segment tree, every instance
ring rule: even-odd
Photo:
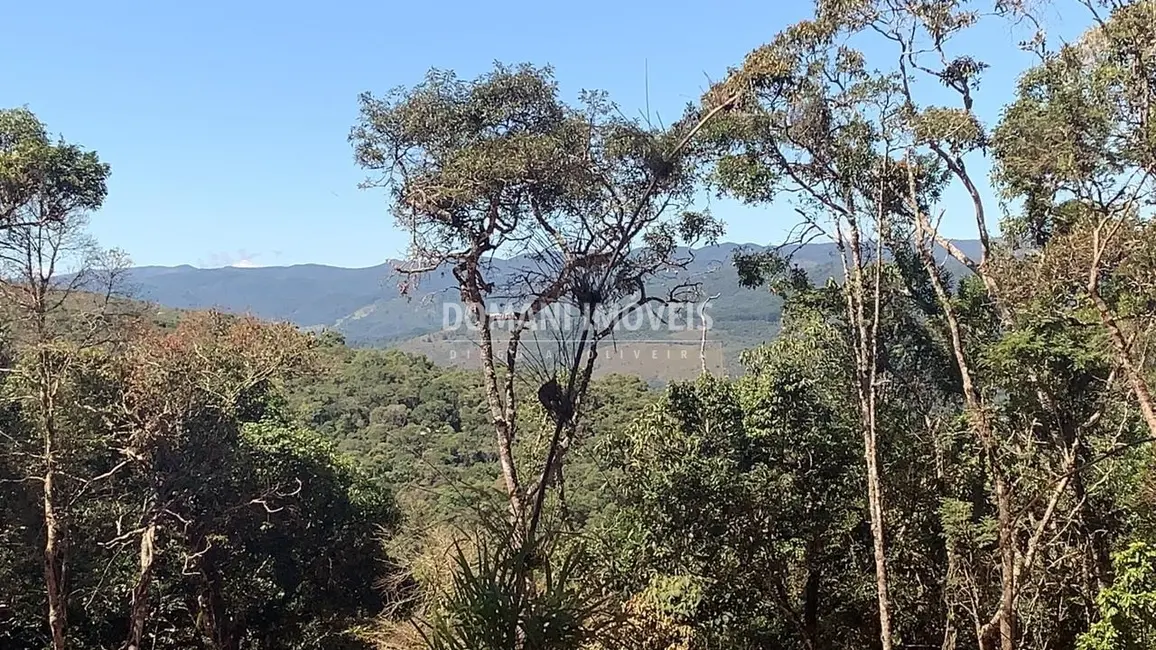
[[[107,194],[106,181],[110,171],[108,165],[100,161],[96,153],[63,141],[52,141],[44,124],[28,109],[0,109],[0,230],[23,227],[38,227],[62,222],[71,216],[99,209]]]
[[[884,301],[884,240],[894,236],[894,221],[909,217],[902,198],[903,166],[893,159],[899,141],[903,104],[900,86],[894,78],[869,74],[863,54],[838,40],[848,28],[820,7],[815,20],[799,22],[748,56],[744,64],[705,98],[706,104],[739,92],[739,109],[730,112],[711,129],[718,152],[714,178],[721,189],[749,203],[771,202],[786,193],[796,197],[793,207],[802,220],[797,246],[821,236],[837,245],[842,272],[844,313],[854,358],[855,380],[874,542],[880,633],[884,650],[893,644],[885,524],[886,498],[880,464],[878,415],[882,407],[880,348],[881,309]],[[784,270],[776,255],[761,254],[736,260],[748,285],[764,284],[767,274]],[[930,193],[938,192],[941,181],[933,168],[920,175]]]
[[[205,647],[220,648],[366,648],[368,643],[350,631],[400,598],[392,564],[382,546],[398,529],[400,517],[393,495],[336,450],[332,441],[290,422],[279,388],[284,377],[307,369],[313,340],[290,327],[213,314],[186,314],[173,330],[148,329],[135,335],[130,345],[102,343],[77,356],[58,381],[56,422],[68,445],[58,446],[59,506],[66,541],[69,626],[65,641],[74,648]],[[6,584],[26,584],[28,566],[35,566],[35,538],[43,526],[43,514],[25,508],[25,498],[36,496],[25,476],[40,460],[15,444],[25,432],[36,432],[37,421],[18,411],[4,434],[12,437],[0,464],[0,478],[17,489],[0,499],[0,513],[20,544],[0,551],[0,571]],[[25,585],[10,604],[16,624],[0,633],[0,642],[18,648],[45,647],[51,637],[27,621],[44,598]],[[5,389],[16,392],[23,379],[16,374]]]
[[[1077,647],[1081,650],[1138,650],[1151,647],[1156,638],[1156,585],[1152,582],[1156,573],[1156,556],[1148,545],[1135,542],[1115,557],[1117,577],[1114,583],[1098,595],[1097,604],[1102,618],[1085,634],[1081,636]]]
[[[382,174],[366,184],[389,188],[398,225],[412,238],[405,275],[416,277],[436,271],[452,273],[479,334],[485,391],[495,429],[498,453],[512,517],[527,538],[532,538],[541,516],[547,490],[556,476],[597,356],[597,346],[622,316],[657,299],[646,294],[645,281],[659,271],[686,265],[675,246],[718,234],[710,217],[696,213],[667,216],[688,204],[692,187],[687,147],[703,123],[725,106],[669,130],[651,129],[618,116],[604,95],[586,92],[578,109],[561,102],[550,69],[499,66],[492,72],[467,83],[446,72],[431,71],[424,83],[377,98],[365,93],[361,98],[361,120],[350,135],[359,165]],[[524,336],[552,306],[571,305],[580,312],[576,333],[559,330],[563,351],[541,369],[543,383],[558,382],[562,410],[555,413],[553,434],[533,485],[525,486],[514,457],[514,440],[518,428],[515,386],[521,375],[519,361]],[[494,254],[515,260],[504,270],[490,260]],[[504,353],[494,335],[498,327],[506,328]],[[508,306],[504,313],[491,312],[497,301]],[[596,311],[607,311],[605,319],[596,321]]]
[[[616,578],[634,598],[657,599],[659,610],[695,631],[691,647],[816,648],[869,644],[871,629],[841,623],[870,613],[871,601],[857,594],[861,570],[846,544],[865,552],[871,543],[858,535],[858,512],[863,507],[854,457],[855,414],[825,401],[824,389],[787,346],[774,344],[779,367],[765,367],[736,382],[705,376],[693,384],[673,384],[657,404],[642,413],[633,427],[605,438],[598,444],[607,465],[615,470],[612,485],[620,511],[607,522]]]
[[[1024,212],[1010,224],[1020,246],[1049,249],[1067,258],[1066,263],[1052,266],[1057,281],[1070,283],[1070,292],[1087,297],[1108,334],[1118,363],[1124,372],[1151,436],[1156,437],[1156,408],[1135,350],[1135,335],[1150,328],[1151,315],[1143,309],[1146,280],[1151,270],[1145,251],[1151,228],[1142,206],[1152,202],[1156,152],[1150,131],[1153,91],[1151,83],[1156,66],[1149,53],[1156,34],[1151,25],[1156,8],[1150,1],[1116,6],[1107,20],[1101,20],[1078,41],[1050,54],[1020,81],[1017,101],[1010,106],[992,138],[999,163],[998,178],[1007,197],[1023,200]],[[1129,328],[1124,322],[1140,322],[1141,326]]]
[[[64,462],[76,440],[60,427],[62,415],[62,392],[74,367],[82,362],[84,350],[114,335],[108,319],[118,270],[125,264],[122,256],[102,254],[84,232],[86,214],[102,205],[109,168],[93,153],[63,142],[51,143],[43,125],[26,109],[0,111],[0,294],[4,298],[3,315],[15,340],[24,344],[24,361],[16,367],[18,378],[7,385],[13,390],[11,396],[32,419],[41,447],[26,479],[41,485],[44,532],[44,577],[53,649],[65,648],[69,589],[67,583],[69,506],[76,492],[95,477],[77,483],[68,479]],[[61,280],[68,269],[73,275]]]
[[[289,326],[264,325],[248,318],[234,319],[215,314],[187,316],[173,332],[154,332],[135,342],[124,359],[120,403],[109,416],[117,428],[131,433],[124,453],[147,489],[134,529],[117,536],[116,544],[138,538],[139,567],[132,593],[130,624],[125,647],[131,650],[141,649],[151,605],[149,596],[161,535],[175,536],[185,547],[185,575],[198,575],[203,581],[202,610],[207,631],[217,647],[228,648],[240,643],[239,633],[225,617],[222,582],[228,574],[212,564],[221,552],[211,541],[219,529],[234,530],[233,511],[260,506],[272,513],[283,507],[275,503],[301,493],[300,476],[241,489],[231,471],[229,451],[238,444],[241,423],[261,420],[267,408],[265,403],[279,379],[299,371],[308,360],[309,341]],[[268,473],[276,470],[256,462],[252,467]],[[229,508],[220,503],[224,500],[238,500]]]

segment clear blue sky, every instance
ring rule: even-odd
[[[92,229],[103,245],[125,249],[138,264],[218,266],[247,260],[263,266],[311,262],[347,266],[369,266],[402,253],[405,239],[394,228],[382,194],[356,189],[363,175],[353,162],[346,136],[357,115],[356,94],[418,82],[429,67],[449,68],[468,78],[487,70],[494,60],[554,64],[563,92],[571,99],[583,88],[606,88],[629,115],[644,110],[648,69],[650,108],[669,120],[752,49],[809,12],[809,2],[717,0],[712,3],[645,0],[446,2],[203,0],[192,2],[45,2],[8,2],[3,11],[6,32],[0,42],[0,106],[29,106],[53,131],[98,152],[113,168],[107,205],[93,217]],[[728,241],[769,242],[786,231],[771,214],[721,205],[715,211],[728,222]],[[983,49],[997,59],[991,84],[1004,87],[1022,67],[1009,33],[984,34]]]

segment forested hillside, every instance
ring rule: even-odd
[[[338,449],[357,459],[367,473],[384,484],[393,487],[410,521],[449,522],[478,506],[475,500],[489,501],[485,507],[501,506],[501,492],[494,473],[496,459],[482,381],[475,370],[439,367],[428,359],[396,350],[350,349],[331,336],[322,339],[317,349],[323,372],[290,383],[285,393],[289,409],[311,428],[335,441]],[[600,437],[627,426],[637,412],[658,398],[640,377],[612,374],[591,385],[589,419],[582,437]],[[600,493],[606,470],[584,451],[575,457],[567,478],[580,488],[578,504],[570,504],[583,519],[610,502]]]
[[[194,271],[137,268],[88,234],[108,195],[110,168],[94,150],[53,134],[28,108],[0,109],[0,649],[600,650],[828,649],[1137,650],[1156,648],[1156,366],[1150,353],[1156,334],[1156,0],[1097,3],[817,0],[810,18],[772,35],[667,126],[631,118],[600,91],[567,100],[547,66],[499,64],[474,79],[434,69],[418,84],[360,96],[349,140],[355,162],[411,247],[396,267],[398,293],[377,297],[347,269],[266,269],[332,298],[329,305],[288,304],[247,269],[221,269],[214,292],[267,302],[270,319],[134,301],[134,280]],[[403,331],[409,351],[348,345],[340,331],[295,326],[382,300],[403,303],[437,290],[461,307],[468,356],[448,365],[429,330]],[[720,268],[700,266],[725,236],[725,224],[702,205],[706,192],[735,199],[797,226],[790,242],[729,252]],[[996,32],[1019,39],[1032,64],[1002,89],[983,45]],[[678,366],[657,354],[627,375],[613,356],[626,344],[689,346]],[[712,362],[697,309],[714,302],[736,361]],[[1080,36],[1064,41],[1042,31],[1046,11],[1079,17]],[[965,245],[943,235],[946,221],[971,230]],[[424,316],[413,306],[397,322]]]
[[[452,325],[457,311],[447,311],[447,305],[460,309],[462,302],[455,296],[444,270],[437,271],[414,292],[403,295],[398,284],[404,281],[405,262],[400,260],[363,270],[316,266],[199,269],[191,267],[141,267],[127,269],[122,286],[132,296],[174,309],[210,309],[292,323],[310,331],[337,331],[350,346],[396,348],[428,357],[441,365],[476,368],[475,339]],[[717,244],[686,252],[694,258],[678,276],[692,279],[711,319],[707,334],[707,367],[714,372],[735,375],[745,372],[740,362],[741,351],[773,339],[778,332],[782,302],[774,293],[745,290],[731,261],[737,252],[749,254],[770,250],[760,245]],[[597,373],[632,373],[654,383],[694,378],[701,370],[701,332],[667,328],[616,331],[614,352],[599,359]],[[842,277],[834,244],[800,244],[786,243],[793,263],[820,281]],[[979,252],[978,240],[958,240],[951,243],[970,256]],[[945,261],[950,271],[965,275],[968,271],[949,256]],[[497,268],[516,268],[517,260],[498,260]],[[661,291],[664,278],[651,279],[651,291]],[[542,340],[542,347],[553,346],[553,341]],[[944,257],[947,250],[937,246],[937,253]]]

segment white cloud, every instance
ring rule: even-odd
[[[240,249],[232,252],[225,251],[210,253],[206,258],[198,259],[195,265],[201,268],[220,268],[224,267],[247,268],[257,268],[265,265],[258,260],[266,256],[261,252],[250,251],[245,249]]]

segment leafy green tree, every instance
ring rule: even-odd
[[[435,69],[416,87],[399,89],[382,98],[361,96],[361,119],[350,134],[358,163],[377,175],[367,184],[388,188],[397,223],[410,237],[409,264],[400,271],[415,280],[434,271],[450,272],[478,337],[484,390],[510,519],[512,549],[537,548],[551,488],[562,485],[564,459],[576,439],[600,345],[623,317],[656,302],[689,300],[695,283],[679,283],[664,297],[647,295],[647,280],[664,271],[678,271],[694,260],[678,247],[716,239],[722,228],[709,215],[688,210],[694,191],[693,137],[723,106],[692,115],[669,130],[625,119],[602,93],[583,93],[578,107],[562,102],[550,69],[499,66],[471,82]],[[542,318],[563,307],[574,307],[577,321],[541,330]],[[521,566],[519,592],[537,590],[540,574],[535,563]],[[528,384],[539,405],[519,408],[519,383]],[[537,428],[542,429],[541,444],[517,444]],[[512,261],[500,271],[491,261],[496,253]],[[514,604],[530,606],[533,601],[514,597]],[[532,637],[528,628],[519,633],[526,642]]]
[[[884,304],[890,300],[886,293],[896,288],[885,279],[884,244],[907,231],[912,215],[906,201],[908,173],[917,175],[922,201],[933,200],[942,189],[945,174],[929,157],[909,163],[897,159],[903,143],[902,125],[907,109],[902,84],[893,76],[870,72],[864,53],[847,45],[846,37],[858,30],[846,7],[820,2],[814,19],[795,24],[749,55],[744,63],[705,97],[707,104],[739,91],[738,106],[709,129],[717,152],[713,181],[724,191],[749,203],[770,203],[788,195],[802,221],[798,242],[786,242],[784,248],[820,237],[833,243],[838,253],[843,304],[841,315],[855,390],[849,395],[858,405],[873,540],[881,643],[888,650],[893,642],[886,513],[886,479],[881,470],[883,427],[878,420],[889,396],[882,388],[887,369],[881,355]],[[796,281],[776,253],[738,257],[740,279],[750,286],[759,286],[775,275],[780,291]],[[874,7],[866,2],[861,10],[869,11]]]
[[[1156,553],[1146,543],[1134,543],[1115,556],[1116,578],[1112,585],[1100,592],[1096,599],[1101,618],[1079,640],[1077,648],[1081,650],[1139,650],[1152,647],[1156,640]]]
[[[79,473],[90,468],[70,464],[77,451],[83,459],[91,442],[88,428],[70,436],[65,389],[77,366],[84,366],[85,349],[114,335],[117,326],[110,323],[110,299],[123,258],[103,255],[85,232],[87,214],[104,203],[109,168],[94,154],[76,145],[51,141],[43,124],[27,109],[0,110],[0,318],[4,318],[8,335],[20,343],[18,364],[8,370],[16,374],[6,385],[6,400],[20,408],[26,427],[18,428],[21,438],[9,437],[16,448],[10,451],[36,460],[22,464],[19,480],[38,484],[42,511],[44,586],[52,648],[62,650],[67,644],[69,587],[68,580],[70,519],[72,506],[90,482],[106,475],[102,469],[91,475]]]
[[[205,545],[184,558],[204,552],[191,566],[198,593],[208,595],[209,609],[203,613],[216,647],[308,649],[317,647],[358,648],[367,647],[350,630],[384,611],[400,594],[387,586],[394,567],[383,551],[383,542],[396,533],[401,520],[392,494],[370,481],[320,435],[269,419],[243,425],[232,466],[218,473],[220,484],[203,506],[190,533],[205,539]]]
[[[121,341],[101,342],[76,352],[57,342],[52,349],[70,353],[68,364],[55,374],[56,426],[68,433],[56,456],[68,499],[61,504],[63,538],[68,541],[67,645],[78,648],[139,647],[285,648],[366,647],[366,642],[348,631],[384,611],[390,601],[398,600],[404,587],[389,578],[397,573],[383,546],[401,524],[393,494],[365,475],[326,438],[288,423],[279,388],[282,378],[307,364],[311,342],[290,327],[216,315],[187,315],[175,329],[147,331],[125,346]],[[35,649],[52,643],[52,628],[36,622],[46,596],[31,578],[42,571],[44,558],[36,552],[44,522],[38,481],[25,477],[40,457],[24,451],[21,440],[39,427],[36,411],[15,399],[6,401],[2,477],[6,487],[0,506],[6,529],[0,562],[4,583],[14,585],[0,636],[6,647]],[[27,381],[22,373],[6,373],[5,396],[19,396]]]
[[[74,215],[97,209],[102,205],[107,193],[106,181],[111,168],[100,161],[96,153],[61,140],[55,141],[49,136],[46,126],[27,108],[0,109],[0,230],[47,226],[64,221]]]
[[[1006,196],[1023,201],[1024,210],[1007,224],[1009,232],[1023,246],[1054,251],[1053,259],[1044,262],[1055,283],[1065,283],[1066,294],[1089,303],[1105,330],[1151,436],[1156,437],[1156,411],[1145,374],[1130,338],[1151,328],[1150,291],[1146,284],[1152,269],[1149,253],[1152,225],[1140,206],[1151,202],[1156,188],[1152,174],[1156,153],[1151,127],[1151,82],[1156,66],[1149,51],[1156,38],[1152,23],[1156,5],[1143,1],[1121,4],[1076,42],[1054,51],[1021,79],[1016,97],[992,137],[998,160],[997,177]]]
[[[613,486],[621,510],[608,524],[615,569],[626,588],[633,593],[663,591],[666,612],[696,630],[695,647],[786,647],[815,648],[868,643],[870,628],[853,629],[838,622],[870,613],[870,602],[851,585],[859,585],[859,566],[846,544],[865,550],[870,543],[861,536],[862,501],[854,459],[854,419],[825,403],[820,388],[811,379],[786,372],[767,372],[734,382],[706,377],[693,384],[677,384],[630,429],[601,441],[607,461],[618,470]]]
[[[654,129],[622,117],[602,93],[586,93],[577,107],[562,102],[550,69],[500,66],[471,82],[435,69],[416,87],[397,90],[380,99],[368,94],[361,97],[361,118],[351,134],[357,160],[364,168],[383,174],[368,184],[389,188],[397,224],[412,237],[406,274],[415,278],[439,270],[452,273],[461,298],[478,330],[485,394],[495,432],[497,453],[512,517],[530,538],[541,518],[546,495],[567,450],[598,354],[598,342],[608,336],[618,318],[653,301],[644,290],[646,280],[662,270],[680,268],[690,262],[675,246],[718,236],[718,225],[705,214],[677,211],[688,206],[693,192],[692,162],[687,155],[691,139],[716,109],[669,130]],[[558,330],[563,352],[539,367],[539,398],[551,389],[558,395],[541,401],[553,411],[554,429],[541,461],[523,464],[538,477],[528,482],[520,476],[513,445],[518,428],[515,386],[529,365],[519,351],[532,322],[552,307],[575,306],[580,316],[576,331]],[[499,271],[489,262],[494,252],[516,260],[514,268]],[[499,299],[513,307],[501,316],[490,313]],[[494,338],[497,327],[506,327],[504,346]],[[608,320],[596,322],[595,310],[609,310]]]

